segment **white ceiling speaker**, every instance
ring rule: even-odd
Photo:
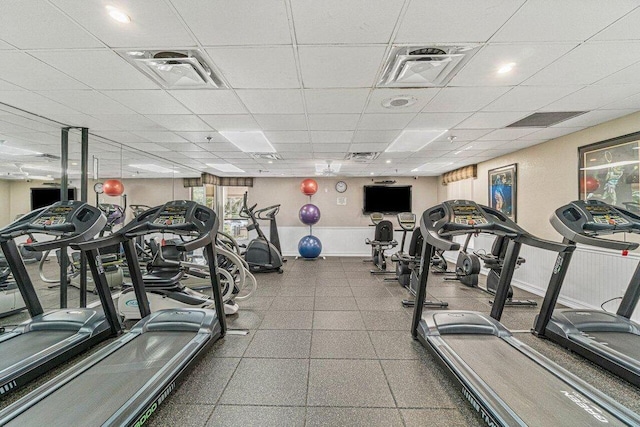
[[[478,46],[430,46],[426,47],[393,47],[377,87],[405,87],[409,88],[438,87],[444,86],[471,57],[475,52]]]
[[[153,80],[166,89],[222,88],[226,87],[221,79],[214,74],[210,65],[205,61],[201,51],[195,50],[130,50],[117,53]]]
[[[412,105],[416,103],[418,99],[412,96],[395,96],[382,101],[382,106],[389,109],[401,109]]]

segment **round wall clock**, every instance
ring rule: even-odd
[[[93,187],[94,191],[98,194],[102,194],[103,192],[103,183],[99,182],[93,185],[95,186]]]
[[[344,193],[347,189],[347,185],[344,181],[340,181],[336,183],[335,187],[336,191],[340,193]]]

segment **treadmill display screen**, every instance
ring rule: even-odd
[[[69,214],[73,209],[72,207],[68,206],[57,206],[48,209],[41,215],[33,221],[33,224],[40,225],[59,225],[65,223]]]
[[[595,206],[586,206],[587,211],[591,214],[593,218],[593,222],[597,224],[608,224],[613,226],[618,225],[625,225],[630,223],[614,211],[608,206],[599,205]]]
[[[184,224],[186,221],[187,208],[183,206],[167,206],[158,216],[153,222],[154,224],[161,225],[169,225]]]
[[[475,205],[453,205],[454,221],[456,224],[469,225],[473,226],[474,225],[487,224],[488,222],[484,216],[477,208]]]

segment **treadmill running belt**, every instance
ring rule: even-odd
[[[528,426],[551,426],[578,427],[603,424],[588,411],[602,411],[608,420],[607,426],[626,425],[602,409],[589,404],[592,408],[586,409],[579,402],[582,395],[576,392],[565,383],[503,340],[491,335],[475,335],[441,335],[446,342],[500,397]]]
[[[622,332],[586,332],[591,336],[595,338],[595,340],[602,344],[606,343],[606,347],[608,347],[627,356],[636,360],[640,360],[640,336],[634,334]]]
[[[44,400],[10,422],[8,426],[35,426],[40,425],[49,427],[78,425],[93,426],[100,426],[113,414],[174,356],[183,349],[195,336],[195,332],[145,332],[46,398]]]
[[[4,342],[0,343],[0,371],[5,369],[58,343],[76,334],[78,331],[68,330],[63,331],[47,330],[45,331],[33,331],[21,334],[10,339]]]

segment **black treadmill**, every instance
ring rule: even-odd
[[[106,223],[106,218],[99,209],[78,201],[64,201],[34,211],[22,217],[0,230],[0,245],[31,317],[31,319],[0,335],[0,396],[15,390],[29,381],[102,340],[118,333],[117,329],[111,328],[101,310],[85,308],[62,309],[44,312],[15,241],[18,237],[29,234],[43,234],[55,237],[56,239],[23,245],[25,249],[35,251],[45,251],[62,248],[74,243],[86,241],[97,235]]]
[[[616,426],[623,425],[640,425],[640,417],[590,385],[518,340],[498,321],[502,313],[520,249],[523,244],[557,252],[561,255],[571,254],[575,246],[541,240],[527,233],[502,213],[494,209],[464,199],[444,202],[423,212],[420,225],[425,241],[422,254],[422,266],[411,332],[443,365],[460,386],[460,390],[486,423],[493,426],[579,426],[604,424]],[[425,299],[429,270],[429,261],[435,249],[457,250],[460,245],[446,238],[469,233],[488,233],[506,237],[510,239],[500,280],[490,316],[473,311],[424,311],[422,303]],[[553,270],[552,281],[559,280],[557,268]]]
[[[640,299],[640,262],[632,277],[616,313],[612,313],[601,310],[577,309],[554,309],[563,283],[555,282],[548,287],[540,313],[536,320],[533,331],[536,336],[548,338],[570,349],[637,386],[640,386],[640,325],[630,319]],[[572,244],[578,243],[608,249],[626,251],[636,249],[639,243],[608,240],[598,236],[622,233],[631,233],[640,234],[640,216],[629,211],[610,205],[598,200],[579,201],[575,201],[556,210],[550,219],[553,226],[564,238],[565,242]],[[561,268],[566,271],[569,266],[570,257],[564,259]]]
[[[191,251],[203,246],[208,260],[216,260],[214,246],[219,223],[218,217],[211,209],[191,201],[172,201],[142,213],[113,235],[77,245],[79,249],[85,251],[99,294],[109,297],[111,303],[104,307],[110,322],[120,322],[109,293],[104,270],[99,263],[99,248],[122,242],[142,316],[141,320],[127,333],[0,412],[0,425],[30,426],[113,425],[142,426],[173,390],[196,360],[219,338],[225,334],[226,326],[220,288],[215,261],[209,263],[209,269],[216,309],[175,309],[161,310],[150,314],[136,252],[135,239],[146,234],[167,232],[193,238],[182,243],[180,250]]]

